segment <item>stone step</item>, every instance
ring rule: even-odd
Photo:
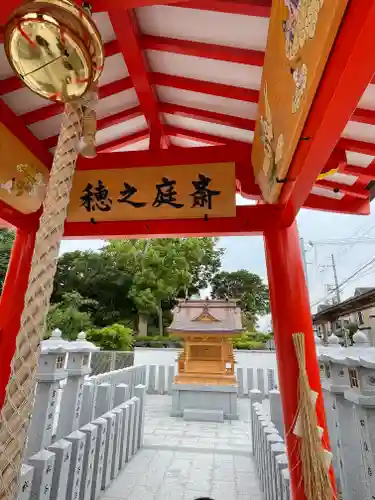
[[[195,409],[185,409],[183,412],[183,419],[186,421],[195,421],[218,422],[224,422],[224,414],[223,410],[217,410]]]

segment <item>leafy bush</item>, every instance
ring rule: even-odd
[[[103,350],[116,351],[128,351],[132,350],[134,341],[131,329],[115,322],[113,325],[99,329],[94,329],[87,332],[87,340],[92,342]]]
[[[138,347],[162,348],[175,347],[182,347],[182,342],[180,338],[173,336],[165,337],[167,336],[146,336],[138,335],[135,339],[135,346]]]
[[[244,332],[241,336],[233,339],[233,346],[235,349],[258,350],[265,349],[265,343],[271,336],[267,334],[255,332]]]

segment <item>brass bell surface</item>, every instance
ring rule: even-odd
[[[38,95],[54,101],[66,102],[81,97],[100,76],[104,62],[104,51],[100,35],[94,23],[84,10],[67,0],[29,0],[13,12],[6,26],[4,36],[6,53],[11,66],[23,81],[25,85]]]

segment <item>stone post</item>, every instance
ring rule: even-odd
[[[165,393],[165,366],[163,365],[159,365],[158,368],[158,394],[164,395]]]
[[[282,410],[280,392],[275,389],[269,392],[270,416],[271,420],[277,429],[280,435],[284,438],[284,428]]]
[[[91,373],[90,361],[92,352],[99,350],[95,345],[85,340],[85,333],[81,332],[78,336],[77,340],[69,343],[69,353],[67,365],[68,379],[63,394],[61,402],[61,409],[59,417],[58,425],[56,433],[57,438],[64,437],[80,427],[80,418],[84,381],[86,376]]]
[[[94,383],[90,382],[85,382],[83,385],[81,410],[80,419],[79,423],[81,427],[87,424],[92,420],[94,413],[94,399],[95,387]]]
[[[257,387],[259,391],[263,394],[263,397],[265,394],[264,373],[264,369],[262,368],[257,368]]]
[[[254,372],[253,368],[247,368],[247,386],[248,394],[253,388],[254,390]]]
[[[237,367],[237,383],[238,389],[237,391],[238,397],[243,397],[244,395],[244,379],[243,368],[241,367]]]
[[[31,493],[31,489],[33,478],[34,471],[33,467],[23,464],[21,466],[21,471],[19,485],[20,485],[17,500],[30,500]]]
[[[272,390],[276,389],[275,388],[275,370],[272,368],[268,368],[267,370],[268,388],[268,393]]]
[[[68,480],[69,478],[70,466],[72,450],[72,444],[68,441],[62,439],[50,445],[48,449],[55,454],[55,459],[51,490],[51,499],[62,500],[66,498]]]
[[[144,426],[145,408],[146,386],[141,384],[135,387],[135,397],[139,398],[140,404],[139,416],[138,421],[138,429],[136,447],[137,450],[143,447],[144,435]]]
[[[37,500],[50,500],[53,472],[55,457],[54,453],[46,450],[42,450],[28,459],[28,465],[32,466],[34,469],[33,479],[31,489],[31,498]]]
[[[172,393],[172,385],[174,382],[175,370],[175,366],[173,365],[169,365],[168,368],[168,394],[171,395]]]
[[[149,368],[148,387],[148,391],[146,391],[150,394],[155,394],[156,392],[156,365],[150,365]]]
[[[67,353],[67,347],[69,343],[61,338],[61,331],[57,329],[52,332],[51,338],[41,342],[41,353],[36,375],[37,385],[35,395],[35,401],[30,425],[28,433],[27,446],[27,456],[31,456],[42,449],[49,446],[52,441],[53,429],[53,423],[55,418],[57,407],[57,398],[59,387],[59,382],[67,377],[67,373],[65,369]]]

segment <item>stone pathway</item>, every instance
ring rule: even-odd
[[[249,400],[239,400],[240,420],[222,423],[186,422],[181,419],[170,417],[171,400],[170,396],[147,396],[146,403],[145,436],[144,446],[104,494],[101,500],[193,500],[201,496],[209,496],[216,500],[262,500],[254,464],[251,455],[251,441],[249,421]]]

